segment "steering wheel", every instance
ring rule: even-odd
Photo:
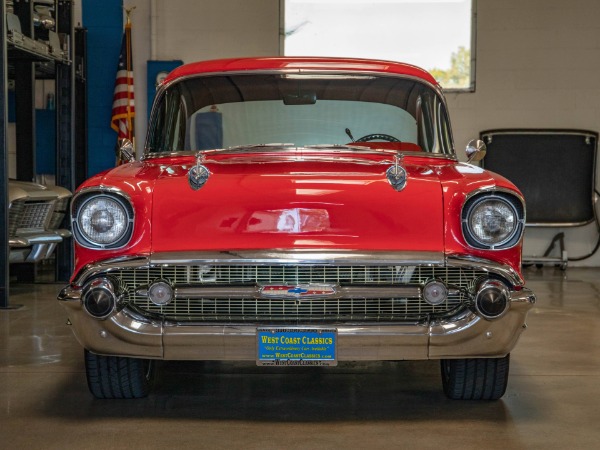
[[[374,133],[376,134],[369,134],[364,136],[360,138],[353,142],[364,142],[376,140],[381,140],[389,142],[401,142],[400,140],[393,136],[386,134],[378,133]]]

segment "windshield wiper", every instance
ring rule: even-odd
[[[296,145],[292,143],[268,143],[266,144],[245,144],[227,147],[227,148],[216,149],[206,150],[200,150],[200,152],[205,154],[226,153],[240,153],[248,151],[252,151],[258,149],[277,149],[293,147]]]
[[[381,149],[377,149],[371,148],[367,146],[362,146],[358,144],[354,145],[340,144],[317,144],[315,145],[309,145],[303,146],[303,148],[318,149],[348,150],[353,151],[361,152],[380,153],[397,153],[397,150]]]

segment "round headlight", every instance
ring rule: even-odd
[[[521,237],[523,226],[522,207],[516,199],[508,195],[497,195],[493,194],[476,197],[467,202],[463,211],[463,229],[465,238],[469,244],[475,247],[492,249],[499,248],[507,248],[516,244]]]
[[[102,194],[95,195],[83,200],[77,209],[75,221],[76,229],[76,237],[79,243],[86,246],[105,248],[114,248],[123,245],[129,237],[131,229],[131,218],[130,209],[123,199],[116,196]]]

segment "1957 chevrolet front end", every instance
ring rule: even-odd
[[[514,185],[502,177],[456,159],[444,97],[434,79],[423,70],[405,64],[364,60],[311,58],[264,58],[211,61],[183,66],[171,73],[160,87],[154,105],[144,157],[91,178],[81,186],[72,201],[72,228],[76,243],[76,268],[70,283],[58,296],[85,351],[88,384],[94,396],[102,398],[144,397],[150,389],[155,360],[253,360],[259,365],[280,366],[300,365],[327,366],[343,361],[440,359],[445,394],[456,399],[498,399],[504,394],[508,378],[509,355],[525,326],[525,317],[536,298],[525,286],[520,270],[525,201]],[[471,145],[472,160],[484,153]]]

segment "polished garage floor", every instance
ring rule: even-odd
[[[334,369],[311,368],[261,369],[250,364],[194,363],[163,363],[157,388],[146,400],[108,401],[94,400],[87,391],[81,350],[65,321],[65,316],[55,297],[61,286],[53,284],[11,285],[11,305],[23,304],[20,310],[0,311],[0,449],[216,448],[239,449],[376,449],[380,448],[575,449],[599,448],[600,436],[600,269],[569,269],[564,273],[549,267],[526,270],[528,285],[538,294],[538,302],[529,316],[529,326],[512,355],[510,380],[506,396],[498,402],[460,402],[447,400],[442,393],[438,362],[342,364]]]

